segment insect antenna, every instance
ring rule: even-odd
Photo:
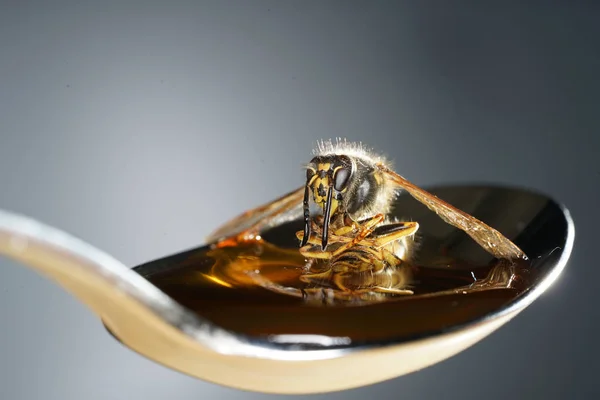
[[[333,185],[330,185],[328,191],[325,210],[324,217],[323,227],[322,240],[322,250],[326,249],[328,242],[328,234],[330,221],[331,205],[333,190]]]
[[[305,187],[303,203],[304,219],[304,236],[301,243],[300,248],[306,245],[308,240],[311,233],[311,226],[309,204],[309,193],[310,191],[308,182]]]

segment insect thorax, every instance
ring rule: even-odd
[[[396,190],[384,177],[382,173],[369,161],[356,158],[356,169],[350,186],[344,198],[343,204],[346,211],[352,219],[359,220],[379,214],[387,215],[391,210],[391,206],[396,196]]]

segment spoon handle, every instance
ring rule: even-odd
[[[0,253],[19,262],[55,282],[98,315],[111,333],[130,348],[153,359],[177,358],[187,348],[193,343],[197,352],[206,353],[238,350],[248,352],[253,351],[253,346],[245,346],[232,334],[200,318],[193,316],[179,304],[143,277],[106,253],[64,232],[27,217],[0,210]],[[181,334],[192,330],[193,334]]]
[[[99,316],[107,316],[114,300],[122,301],[127,298],[140,300],[149,299],[153,304],[171,306],[169,298],[149,282],[109,255],[86,243],[66,233],[30,218],[9,212],[0,210],[0,255],[4,255],[34,270],[58,284],[86,305]]]

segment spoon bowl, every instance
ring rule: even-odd
[[[543,195],[520,189],[491,186],[443,186],[427,190],[498,229],[528,254],[527,279],[515,290],[495,289],[462,295],[461,291],[450,291],[378,305],[334,308],[286,305],[285,301],[257,303],[252,314],[252,296],[246,302],[214,301],[202,290],[191,291],[200,298],[176,295],[187,285],[185,280],[165,285],[155,278],[176,273],[185,278],[191,267],[196,274],[209,270],[213,261],[207,254],[210,246],[203,246],[149,262],[132,269],[92,246],[63,232],[26,217],[0,211],[0,253],[16,260],[54,281],[91,309],[115,338],[134,351],[165,366],[200,379],[235,388],[268,393],[291,394],[321,393],[359,387],[394,378],[435,364],[473,345],[513,318],[542,294],[557,278],[567,263],[574,242],[574,227],[568,211],[564,207]],[[446,224],[420,204],[406,196],[399,196],[395,209],[420,222],[423,239],[421,265],[433,265],[440,248],[446,256],[461,260],[470,265],[488,265],[494,260],[465,234]],[[262,233],[267,241],[283,248],[293,248],[297,220]],[[301,316],[292,318],[285,318],[292,310],[301,310]]]

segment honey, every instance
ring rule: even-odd
[[[459,326],[499,309],[515,299],[529,287],[534,277],[526,261],[519,261],[515,264],[494,259],[476,265],[457,258],[435,254],[428,260],[439,260],[435,263],[410,265],[414,282],[412,286],[413,295],[388,297],[384,301],[366,302],[339,301],[332,305],[307,301],[301,276],[306,270],[306,260],[300,255],[295,237],[287,234],[297,228],[284,227],[259,240],[240,243],[230,242],[226,247],[208,246],[192,250],[139,266],[135,270],[164,292],[190,311],[228,330],[247,335],[266,338],[273,335],[292,334],[306,334],[348,338],[354,342],[408,338]],[[311,268],[326,268],[314,264]]]

